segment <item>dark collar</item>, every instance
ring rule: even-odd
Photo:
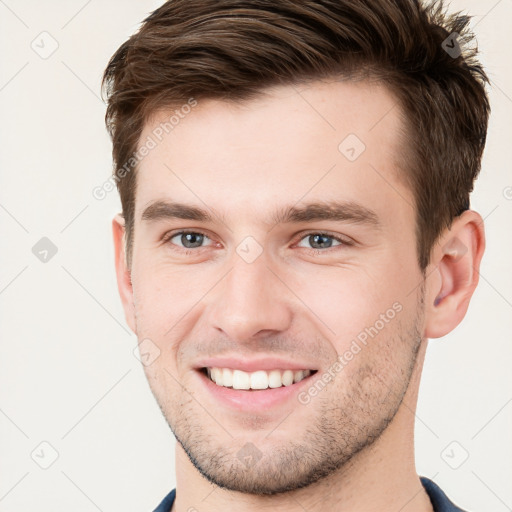
[[[429,479],[425,477],[420,477],[420,480],[428,495],[432,503],[435,512],[465,512],[453,504],[439,486]],[[172,505],[174,502],[176,494],[176,489],[173,489],[164,499],[154,511],[155,512],[170,512]]]

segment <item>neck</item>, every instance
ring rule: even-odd
[[[207,510],[211,512],[224,512],[234,510],[243,510],[247,512],[276,509],[283,512],[318,512],[326,510],[345,512],[397,512],[433,512],[433,508],[416,472],[414,458],[414,421],[420,376],[427,343],[425,339],[420,349],[409,387],[397,413],[380,438],[360,452],[346,465],[329,476],[305,488],[272,496],[250,495],[223,489],[209,482],[197,471],[180,445],[176,443],[176,461],[177,493],[172,512],[185,512],[191,510]]]

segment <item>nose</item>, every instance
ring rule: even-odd
[[[233,341],[243,343],[263,337],[285,331],[290,327],[293,313],[291,302],[293,295],[280,278],[277,270],[269,267],[269,262],[264,253],[259,256],[255,261],[249,263],[235,253],[231,261],[231,269],[222,281],[215,288],[215,293],[212,297],[210,316],[211,325],[216,329],[221,331]]]

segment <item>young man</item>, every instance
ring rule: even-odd
[[[485,246],[482,216],[469,209],[469,195],[479,170],[490,110],[484,87],[487,77],[468,48],[467,17],[446,16],[441,5],[426,7],[417,0],[310,0],[171,0],[150,15],[139,30],[114,54],[103,76],[108,98],[106,121],[113,140],[114,174],[124,211],[113,220],[118,285],[128,324],[137,335],[147,378],[164,416],[177,439],[176,466],[177,485],[156,510],[162,512],[243,510],[419,512],[459,510],[431,480],[417,476],[414,460],[414,418],[421,371],[428,340],[446,335],[462,321],[478,281],[478,270]]]

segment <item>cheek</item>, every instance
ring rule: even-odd
[[[328,328],[338,336],[349,337],[355,335],[361,329],[375,322],[381,314],[391,307],[397,296],[394,290],[394,284],[386,279],[388,274],[377,275],[370,273],[361,267],[325,267],[312,268],[309,275],[307,269],[300,273],[300,277],[289,274],[287,280],[291,287],[297,294],[311,313],[326,324]]]
[[[181,319],[185,320],[208,289],[208,282],[206,276],[197,271],[181,268],[177,269],[167,265],[153,265],[141,266],[132,278],[135,305],[138,321],[142,327],[150,330],[155,334],[164,335]]]
[[[401,354],[405,354],[403,345],[406,341],[407,333],[402,332],[415,318],[415,294],[406,295],[412,288],[396,277],[394,272],[370,272],[361,268],[325,268],[322,272],[316,271],[314,275],[307,276],[303,273],[300,280],[295,281],[297,292],[307,307],[302,310],[308,316],[315,327],[324,332],[338,356],[342,358],[343,373],[346,377],[352,376],[366,365],[370,368],[386,368],[396,367]],[[389,269],[391,265],[387,263],[384,268]]]
[[[186,339],[198,321],[204,307],[206,293],[214,286],[216,276],[211,275],[211,270],[200,271],[196,268],[172,268],[168,265],[140,265],[132,277],[137,328],[139,341],[150,339],[149,346],[155,346],[154,350],[159,356],[152,365],[144,367],[148,380],[156,387],[169,386],[173,388],[178,384],[171,376],[182,379],[179,354],[182,340]]]
[[[144,366],[144,371],[149,385],[152,392],[155,397],[157,402],[165,417],[169,419],[171,413],[176,414],[182,402],[185,398],[183,394],[182,389],[176,378],[174,369],[170,367],[163,353],[160,358],[148,366]]]

